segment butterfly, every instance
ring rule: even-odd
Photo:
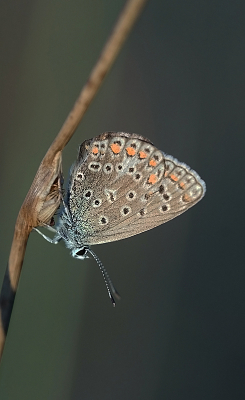
[[[205,184],[198,174],[183,163],[157,149],[150,140],[134,133],[114,132],[106,132],[98,136],[83,142],[79,148],[77,159],[71,169],[67,193],[63,201],[63,207],[60,213],[57,228],[47,227],[56,233],[53,240],[38,231],[45,239],[55,244],[62,239],[70,250],[73,257],[83,260],[90,253],[97,262],[103,275],[109,296],[115,307],[115,301],[113,296],[120,298],[111,281],[107,272],[99,259],[90,246],[119,240],[144,232],[170,220],[184,212],[201,200],[206,190]]]

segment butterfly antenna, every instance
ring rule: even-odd
[[[87,250],[93,257],[97,263],[100,269],[103,276],[104,280],[108,293],[110,299],[114,307],[116,306],[116,303],[114,299],[113,294],[119,301],[121,297],[115,288],[105,268],[100,260],[96,254],[89,248]]]

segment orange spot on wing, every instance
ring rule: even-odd
[[[92,153],[95,155],[98,154],[99,151],[97,147],[95,147],[92,149]]]
[[[190,197],[189,195],[185,193],[183,196],[183,201],[189,202],[192,201],[191,195]]]
[[[155,167],[157,165],[156,161],[152,159],[151,161],[150,159],[149,165]]]
[[[170,177],[173,181],[177,182],[178,181],[178,177],[176,175],[172,174],[171,173]]]
[[[113,153],[118,154],[119,153],[121,149],[119,145],[116,143],[114,143],[110,145],[111,149],[113,152]]]
[[[134,156],[136,152],[134,148],[132,147],[127,147],[126,150],[129,156]]]
[[[140,159],[144,159],[147,158],[147,154],[143,151],[140,151],[139,154]]]
[[[179,185],[182,189],[185,189],[185,185],[184,182],[180,182]]]
[[[148,180],[148,184],[149,183],[155,184],[157,181],[157,176],[155,174],[151,174]]]

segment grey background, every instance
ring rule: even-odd
[[[150,138],[156,146],[194,168],[207,183],[207,195],[197,206],[178,218],[153,230],[126,240],[93,248],[104,263],[122,297],[115,310],[111,307],[101,275],[94,260],[81,262],[71,258],[64,245],[52,246],[35,233],[30,236],[0,371],[0,400],[75,400],[118,399],[167,400],[245,399],[245,325],[244,210],[245,78],[245,3],[241,1],[214,0],[198,1],[172,1],[150,0],[99,93],[63,154],[63,165],[65,177],[76,156],[78,145],[84,140],[108,130],[135,132]],[[0,150],[1,202],[0,279],[4,274],[17,214],[41,160],[67,115],[98,56],[124,2],[112,0],[60,1],[14,0],[0,3]]]

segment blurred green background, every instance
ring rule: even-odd
[[[81,142],[108,130],[134,132],[150,138],[157,147],[190,165],[207,183],[207,193],[201,203],[180,217],[153,230],[129,239],[93,248],[104,264],[123,299],[112,309],[101,274],[94,260],[79,261],[72,259],[63,245],[53,246],[33,232],[30,236],[3,357],[0,369],[0,400],[108,400],[113,399],[170,400],[245,399],[245,321],[244,215],[245,73],[245,1],[210,0],[190,1],[174,1],[150,0],[99,93],[63,154],[63,170],[66,178]],[[11,0],[0,2],[0,119],[1,123],[0,146],[1,205],[0,276],[2,281],[10,248],[16,216],[43,156],[63,123],[100,52],[125,1],[117,0],[49,1]]]

